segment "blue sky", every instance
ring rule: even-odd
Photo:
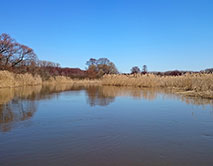
[[[1,16],[0,27],[0,33],[8,33],[19,42],[29,46],[34,49],[39,59],[52,61],[60,63],[64,67],[78,67],[85,69],[85,62],[91,57],[95,58],[106,57],[115,63],[120,72],[129,72],[132,66],[137,66],[142,67],[145,63],[150,71],[162,71],[178,69],[181,70],[198,70],[213,67],[213,0],[111,0],[27,0],[1,0],[0,12]]]

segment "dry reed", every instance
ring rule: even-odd
[[[56,77],[51,77],[47,80],[42,82],[44,84],[55,84],[68,83],[72,83],[73,81],[70,77],[60,76],[54,76]]]
[[[39,76],[33,76],[30,74],[16,74],[6,71],[0,71],[0,88],[4,88],[8,87],[7,88],[23,86],[34,85],[38,85],[42,83],[41,77]]]
[[[102,85],[119,86],[126,86],[143,87],[147,87],[151,88],[155,87],[166,88],[172,88],[178,90],[182,90],[178,92],[187,94],[185,95],[198,96],[210,98],[213,98],[213,74],[202,74],[198,73],[200,74],[187,74],[180,76],[157,76],[152,74],[142,75],[138,74],[132,75],[105,75],[102,79]]]
[[[41,76],[33,76],[30,74],[17,74],[11,73],[7,71],[0,71],[0,88],[7,87],[11,88],[12,87],[26,86],[30,85],[53,84],[68,84],[84,86],[91,85],[96,85],[119,86],[130,86],[137,87],[160,88],[169,88],[175,90],[175,92],[190,96],[196,96],[209,98],[213,98],[213,74],[200,74],[202,73],[194,74],[187,74],[179,76],[159,76],[151,74],[142,75],[138,74],[130,75],[121,75],[117,74],[111,75],[104,75],[102,79],[96,80],[74,80],[68,77],[61,76],[51,77],[46,81],[42,81]]]

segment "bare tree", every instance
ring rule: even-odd
[[[135,66],[131,68],[131,74],[135,74],[140,73],[140,68],[137,66]]]
[[[147,66],[145,65],[143,65],[142,73],[145,74],[147,73]]]
[[[29,48],[29,47],[18,43],[7,34],[4,33],[0,35],[0,61],[1,69],[5,69],[10,67],[14,67],[19,65],[22,64],[22,65],[31,64],[31,62],[34,62],[37,58],[36,54],[34,53],[33,49]]]
[[[16,52],[16,48],[15,50],[17,44],[14,39],[13,39],[7,34],[4,33],[0,35],[0,61],[1,69],[7,68],[6,67],[8,64],[10,59],[14,54]]]
[[[103,76],[105,74],[117,74],[118,72],[118,71],[114,63],[109,60],[110,59],[104,58],[100,58],[97,60],[93,58],[90,59],[90,60],[86,62],[87,67],[88,65],[87,71],[88,75],[92,75],[92,78],[99,77]]]
[[[94,58],[90,58],[89,61],[86,62],[86,64],[89,68],[91,65],[96,65],[97,64],[97,60]]]
[[[33,50],[34,49],[32,49],[27,46],[19,44],[17,44],[17,48],[15,54],[12,56],[11,61],[11,66],[14,67],[22,63],[23,61],[24,63],[35,62],[37,59],[37,57]]]

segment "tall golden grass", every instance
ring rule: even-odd
[[[0,71],[0,88],[4,88],[9,87],[7,88],[15,87],[24,86],[33,85],[37,85],[42,83],[41,77],[39,76],[33,76],[30,74],[16,74],[6,71]]]
[[[151,88],[155,87],[164,88],[172,88],[177,90],[181,90],[188,94],[188,95],[197,96],[207,97],[212,98],[213,96],[213,74],[202,74],[198,73],[200,74],[187,74],[179,76],[159,76],[151,74],[142,75],[138,74],[130,75],[105,75],[102,79],[102,84],[104,85],[117,86],[126,86],[143,87],[147,87]]]
[[[45,84],[55,84],[68,83],[72,83],[73,81],[71,78],[63,76],[50,77],[48,80],[44,81],[43,81],[39,75],[34,75],[26,73],[24,74],[17,74],[7,71],[0,71],[0,88],[9,88],[16,87],[27,86],[31,86]]]
[[[47,81],[42,81],[41,76],[33,76],[30,74],[16,74],[6,71],[0,71],[0,88],[26,86],[30,85],[53,84],[64,84],[64,83],[68,84],[85,86],[90,85],[96,85],[119,86],[128,86],[137,87],[160,88],[168,88],[176,90],[176,92],[191,96],[196,96],[209,98],[213,98],[213,74],[200,74],[202,73],[194,74],[187,74],[179,76],[159,76],[152,74],[140,75],[142,74],[122,75],[116,74],[108,75],[104,75],[102,79],[96,80],[74,80],[68,77],[61,76],[51,77]]]
[[[44,84],[53,84],[68,83],[72,83],[73,81],[71,78],[63,76],[56,76],[54,77],[50,77],[49,79],[42,82]]]

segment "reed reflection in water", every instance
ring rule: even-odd
[[[136,99],[155,100],[158,95],[162,95],[165,98],[171,98],[175,99],[180,100],[188,104],[199,105],[209,105],[213,106],[213,101],[208,99],[199,98],[183,96],[179,95],[174,95],[171,91],[163,89],[147,89],[128,87],[103,86],[79,86],[66,84],[58,85],[53,85],[49,84],[51,85],[27,87],[4,89],[0,89],[0,131],[9,131],[12,127],[14,122],[26,120],[32,117],[36,111],[38,103],[37,101],[46,99],[50,99],[60,95],[60,92],[71,91],[77,93],[81,91],[85,91],[87,98],[87,103],[91,106],[97,106],[95,105],[104,106],[108,105],[113,102],[114,102],[116,97],[123,96],[130,96]]]

